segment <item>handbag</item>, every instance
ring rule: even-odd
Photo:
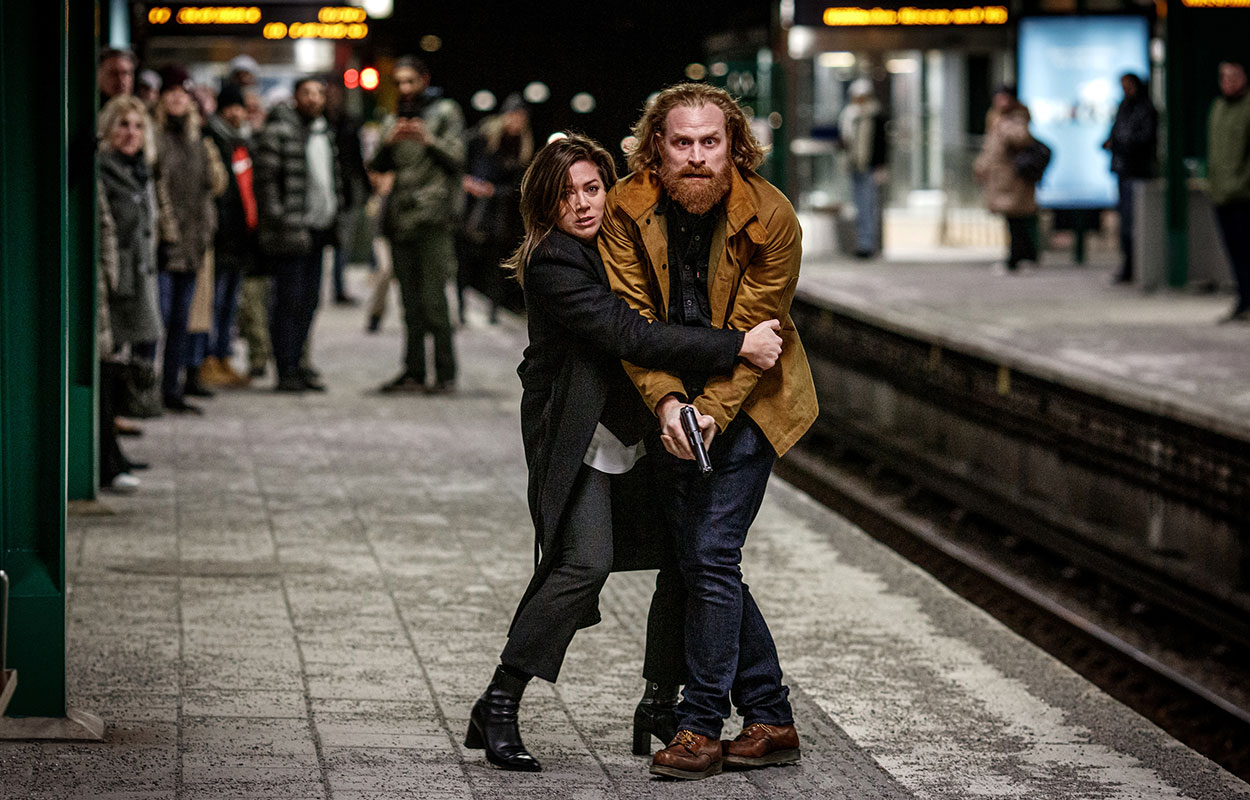
[[[1048,146],[1040,141],[1033,139],[1029,145],[1015,154],[1013,158],[1013,167],[1017,175],[1024,180],[1035,184],[1040,182],[1051,160],[1052,152]]]
[[[163,408],[154,363],[145,360],[133,358],[124,364],[121,373],[123,388],[118,411],[119,416],[134,418],[149,418],[162,416]]]

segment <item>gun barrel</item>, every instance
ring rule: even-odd
[[[694,454],[696,462],[701,473],[706,475],[712,471],[712,466],[698,424],[694,408],[690,406],[683,406],[680,412],[681,423],[691,449]]]

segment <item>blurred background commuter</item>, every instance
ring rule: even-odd
[[[512,253],[523,234],[519,205],[521,180],[535,150],[529,114],[520,95],[512,94],[505,99],[499,114],[483,120],[470,137],[467,146],[467,172],[462,181],[466,197],[463,219],[456,241],[458,266],[457,283],[458,316],[461,324],[465,322],[465,287],[472,285],[480,289],[490,301],[489,319],[492,324],[497,321],[498,308],[504,300],[505,286],[499,266]]]
[[[117,441],[116,419],[126,391],[125,370],[130,369],[151,371],[153,365],[132,353],[134,345],[150,345],[160,339],[161,332],[156,261],[156,202],[154,185],[145,152],[147,116],[141,100],[121,94],[105,104],[98,117],[99,153],[97,224],[99,233],[98,290],[98,342],[101,364],[101,383],[99,395],[99,478],[101,487],[122,491],[134,490],[139,482],[131,473],[137,465],[124,456]]]
[[[1158,116],[1142,78],[1127,72],[1120,78],[1124,96],[1119,106],[1108,138],[1103,146],[1111,152],[1111,170],[1118,176],[1118,191],[1119,239],[1122,264],[1113,279],[1113,283],[1130,283],[1134,276],[1133,250],[1134,206],[1134,186],[1140,181],[1155,176]]]
[[[157,138],[157,191],[160,233],[158,251],[162,310],[166,333],[162,375],[162,394],[165,408],[175,412],[202,413],[202,409],[185,401],[185,366],[189,358],[188,325],[199,274],[205,269],[206,259],[216,228],[216,210],[214,198],[226,189],[226,174],[216,147],[203,135],[201,118],[194,105],[187,72],[179,66],[168,66],[162,73],[162,91],[156,114]]]

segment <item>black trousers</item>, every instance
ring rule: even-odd
[[[1021,261],[1031,261],[1036,263],[1038,259],[1037,234],[1037,215],[1027,216],[1007,216],[1007,221],[1010,243],[1007,264],[1009,270],[1015,270]]]
[[[1118,179],[1119,198],[1117,205],[1120,226],[1119,233],[1120,246],[1122,258],[1121,265],[1117,277],[1125,281],[1131,281],[1134,275],[1133,250],[1134,208],[1134,194],[1133,190],[1137,179],[1121,176]]]
[[[559,551],[543,557],[556,559],[553,568],[534,579],[542,583],[518,613],[500,659],[505,666],[555,683],[568,647],[578,628],[596,613],[599,594],[613,566],[613,539],[611,497],[611,476],[583,465],[573,488],[560,536]],[[683,614],[685,605],[681,579],[675,565],[660,572],[649,616],[643,674],[645,679],[671,685],[685,682]]]
[[[129,463],[121,451],[115,430],[114,421],[121,396],[124,391],[123,373],[124,365],[112,361],[100,360],[100,382],[98,402],[99,448],[98,456],[99,480],[101,486],[109,486],[117,476],[129,470]]]
[[[273,259],[272,291],[269,324],[273,351],[279,377],[293,376],[299,373],[301,360],[313,323],[321,294],[322,262],[324,247],[332,241],[329,232],[313,230],[310,253]]]
[[[1250,201],[1236,201],[1215,207],[1215,210],[1237,285],[1238,296],[1236,312],[1250,310]]]

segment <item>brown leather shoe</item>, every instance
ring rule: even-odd
[[[697,780],[721,774],[723,761],[721,741],[682,729],[677,732],[669,746],[654,755],[650,773],[663,776],[688,780]]]
[[[744,729],[734,741],[725,744],[724,762],[726,766],[745,768],[796,763],[800,760],[800,741],[794,725],[776,726],[756,722]]]

